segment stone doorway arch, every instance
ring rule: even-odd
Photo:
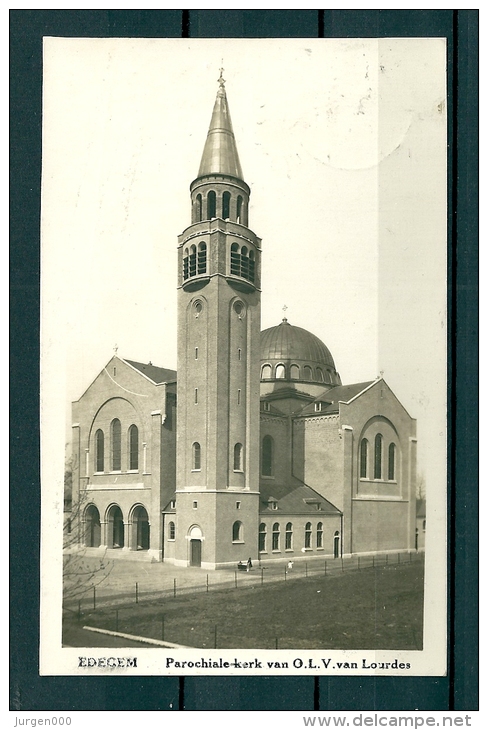
[[[198,525],[193,525],[189,531],[189,565],[195,567],[201,567],[202,557],[202,547],[203,535],[201,529]]]
[[[107,548],[118,549],[124,548],[125,544],[124,526],[123,515],[119,506],[115,504],[110,507],[107,514]]]
[[[147,511],[143,505],[139,505],[134,508],[132,515],[131,542],[131,550],[144,551],[149,550],[150,544],[150,525]]]
[[[100,546],[101,542],[101,527],[99,510],[93,503],[87,506],[85,513],[85,520],[84,518],[85,526],[84,534],[85,538],[84,541],[85,547],[92,547],[96,548]]]

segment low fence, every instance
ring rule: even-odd
[[[106,628],[116,632],[121,631],[123,617],[137,609],[136,604],[143,606],[153,605],[151,638],[178,643],[177,638],[168,634],[168,617],[164,610],[158,611],[157,605],[169,605],[176,599],[187,596],[223,591],[255,588],[273,584],[290,582],[306,578],[333,578],[345,573],[375,571],[424,561],[424,553],[390,553],[323,560],[291,561],[286,564],[267,566],[255,565],[249,572],[233,571],[218,571],[214,574],[203,574],[201,583],[185,584],[184,577],[172,579],[157,589],[138,581],[133,584],[130,591],[114,593],[93,585],[78,601],[71,601],[65,607],[66,613],[80,625],[90,622],[96,624],[98,616]],[[208,648],[226,648],[219,645],[219,624],[211,625],[206,621],[205,637],[197,643]],[[405,629],[403,643],[417,647],[421,638],[412,634],[410,629]],[[263,648],[284,648],[281,638],[271,635]],[[187,639],[181,643],[196,645]],[[158,627],[156,637],[154,627],[157,623]]]

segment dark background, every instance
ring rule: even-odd
[[[10,10],[10,546],[11,552],[10,575],[11,638],[10,655],[11,711],[210,710],[388,711],[405,710],[478,710],[478,117],[478,10]],[[39,622],[39,531],[40,517],[39,378],[39,229],[40,220],[42,37],[46,35],[72,37],[382,37],[440,36],[448,38],[449,233],[449,460],[448,477],[449,560],[448,673],[447,677],[131,677],[39,677],[38,672]]]

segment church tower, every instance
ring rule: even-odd
[[[215,103],[197,178],[191,184],[191,223],[178,238],[178,344],[177,467],[175,563],[183,566],[192,565],[212,569],[257,557],[258,544],[260,303],[261,241],[248,227],[250,189],[244,180],[232,127],[222,71]]]

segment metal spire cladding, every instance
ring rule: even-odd
[[[236,145],[225,89],[225,81],[222,74],[224,69],[220,69],[219,86],[206,141],[199,169],[198,177],[215,174],[227,175],[244,180]]]

